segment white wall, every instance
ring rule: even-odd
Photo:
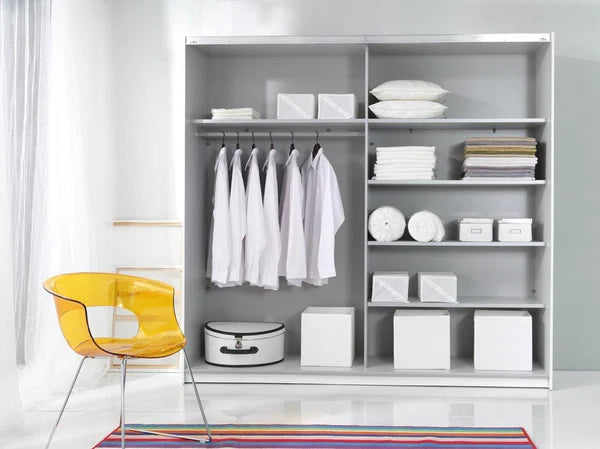
[[[108,0],[112,2],[115,145],[117,161],[114,218],[181,218],[183,214],[183,162],[184,37],[188,35],[359,34],[411,34],[522,32],[556,32],[556,284],[555,333],[556,367],[560,369],[600,369],[600,353],[594,343],[600,341],[600,284],[594,282],[600,241],[595,231],[600,215],[595,198],[588,193],[600,190],[600,177],[596,175],[600,160],[596,132],[599,117],[595,106],[600,103],[600,2],[577,0],[455,0],[451,1],[345,0],[127,0]]]

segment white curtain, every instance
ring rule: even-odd
[[[41,401],[56,393],[63,393],[69,385],[80,358],[68,348],[60,331],[51,296],[42,289],[43,279],[56,274],[75,271],[96,271],[100,269],[97,235],[103,223],[99,217],[106,203],[94,196],[107,164],[92,155],[102,137],[89,134],[100,111],[91,114],[87,99],[106,94],[102,86],[93,85],[88,74],[94,67],[97,56],[89,46],[89,26],[95,19],[97,2],[83,2],[72,0],[37,0],[2,0],[2,66],[0,75],[2,111],[0,186],[0,251],[8,256],[8,263],[0,263],[0,278],[3,290],[0,300],[0,371],[3,375],[0,389],[3,405],[0,409],[0,427],[11,422],[10,417],[18,417],[17,360],[20,367],[19,373],[20,397],[26,405]],[[107,361],[88,361],[78,386],[93,383],[107,370]],[[108,332],[108,316],[95,328]]]

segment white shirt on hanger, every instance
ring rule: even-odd
[[[276,157],[277,151],[273,148],[269,153],[268,157],[263,167],[263,171],[266,171],[263,202],[264,212],[265,234],[266,244],[261,257],[261,271],[260,269],[261,283],[265,289],[277,290],[279,286],[278,268],[281,248],[279,221],[279,209],[278,186],[276,162]]]
[[[229,180],[226,151],[226,147],[222,147],[215,162],[215,183],[213,201],[213,210],[210,235],[208,248],[209,250],[207,268],[207,276],[218,286],[222,287],[227,285],[229,265],[231,258],[231,237],[229,203]]]
[[[243,284],[244,256],[244,238],[246,234],[246,198],[242,174],[241,161],[242,149],[237,149],[234,154],[231,163],[232,170],[231,175],[231,185],[229,201],[229,208],[231,232],[231,259],[228,272],[228,283],[230,286]]]
[[[248,172],[246,190],[246,217],[247,229],[245,241],[245,249],[244,280],[248,282],[252,285],[260,286],[260,264],[261,258],[265,245],[265,226],[262,194],[259,168],[257,158],[257,150],[255,147],[252,151],[245,168]]]
[[[319,286],[327,283],[327,279],[336,276],[335,263],[335,235],[345,219],[342,201],[336,176],[332,166],[323,153],[323,148],[320,148],[316,156],[312,158],[312,152],[303,168],[306,200],[304,214],[305,237],[306,241],[307,273],[305,281],[310,284]]]
[[[299,153],[295,148],[289,156],[285,165],[280,204],[280,219],[281,253],[279,261],[279,275],[285,277],[290,285],[300,286],[306,275],[306,252],[303,222],[303,214],[304,198],[303,185],[297,160]]]

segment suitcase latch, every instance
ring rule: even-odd
[[[241,337],[236,337],[235,348],[237,349],[241,349],[242,347],[242,341]]]

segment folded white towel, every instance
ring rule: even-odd
[[[425,161],[412,161],[410,162],[403,162],[381,163],[377,162],[374,166],[375,168],[396,169],[429,168],[435,168],[435,162]]]
[[[445,235],[444,225],[441,219],[435,214],[429,211],[421,211],[412,215],[408,223],[408,229],[411,236],[417,241],[422,242],[441,241]]]
[[[382,206],[371,213],[368,220],[368,228],[369,232],[374,239],[378,241],[389,242],[400,239],[404,233],[406,225],[404,215],[396,208],[389,206]]]
[[[389,170],[377,168],[373,170],[376,175],[391,175],[395,174],[400,175],[409,175],[413,174],[415,175],[419,174],[424,175],[433,175],[435,170],[431,169],[416,169],[412,170],[412,169],[403,170],[395,169]]]
[[[390,181],[416,180],[431,180],[435,178],[433,174],[428,175],[420,174],[415,175],[413,174],[396,174],[390,175],[386,174],[380,175],[376,175],[372,178],[373,180]]]
[[[462,166],[469,167],[477,166],[482,167],[509,167],[513,166],[518,167],[535,167],[537,164],[537,157],[531,158],[496,158],[474,157],[466,157]]]
[[[376,147],[376,151],[379,153],[400,153],[410,151],[428,152],[432,153],[435,152],[435,146],[397,146],[393,147]]]
[[[233,114],[237,113],[242,114],[250,114],[259,113],[250,107],[245,107],[243,108],[215,108],[211,109],[211,113],[216,114]]]

